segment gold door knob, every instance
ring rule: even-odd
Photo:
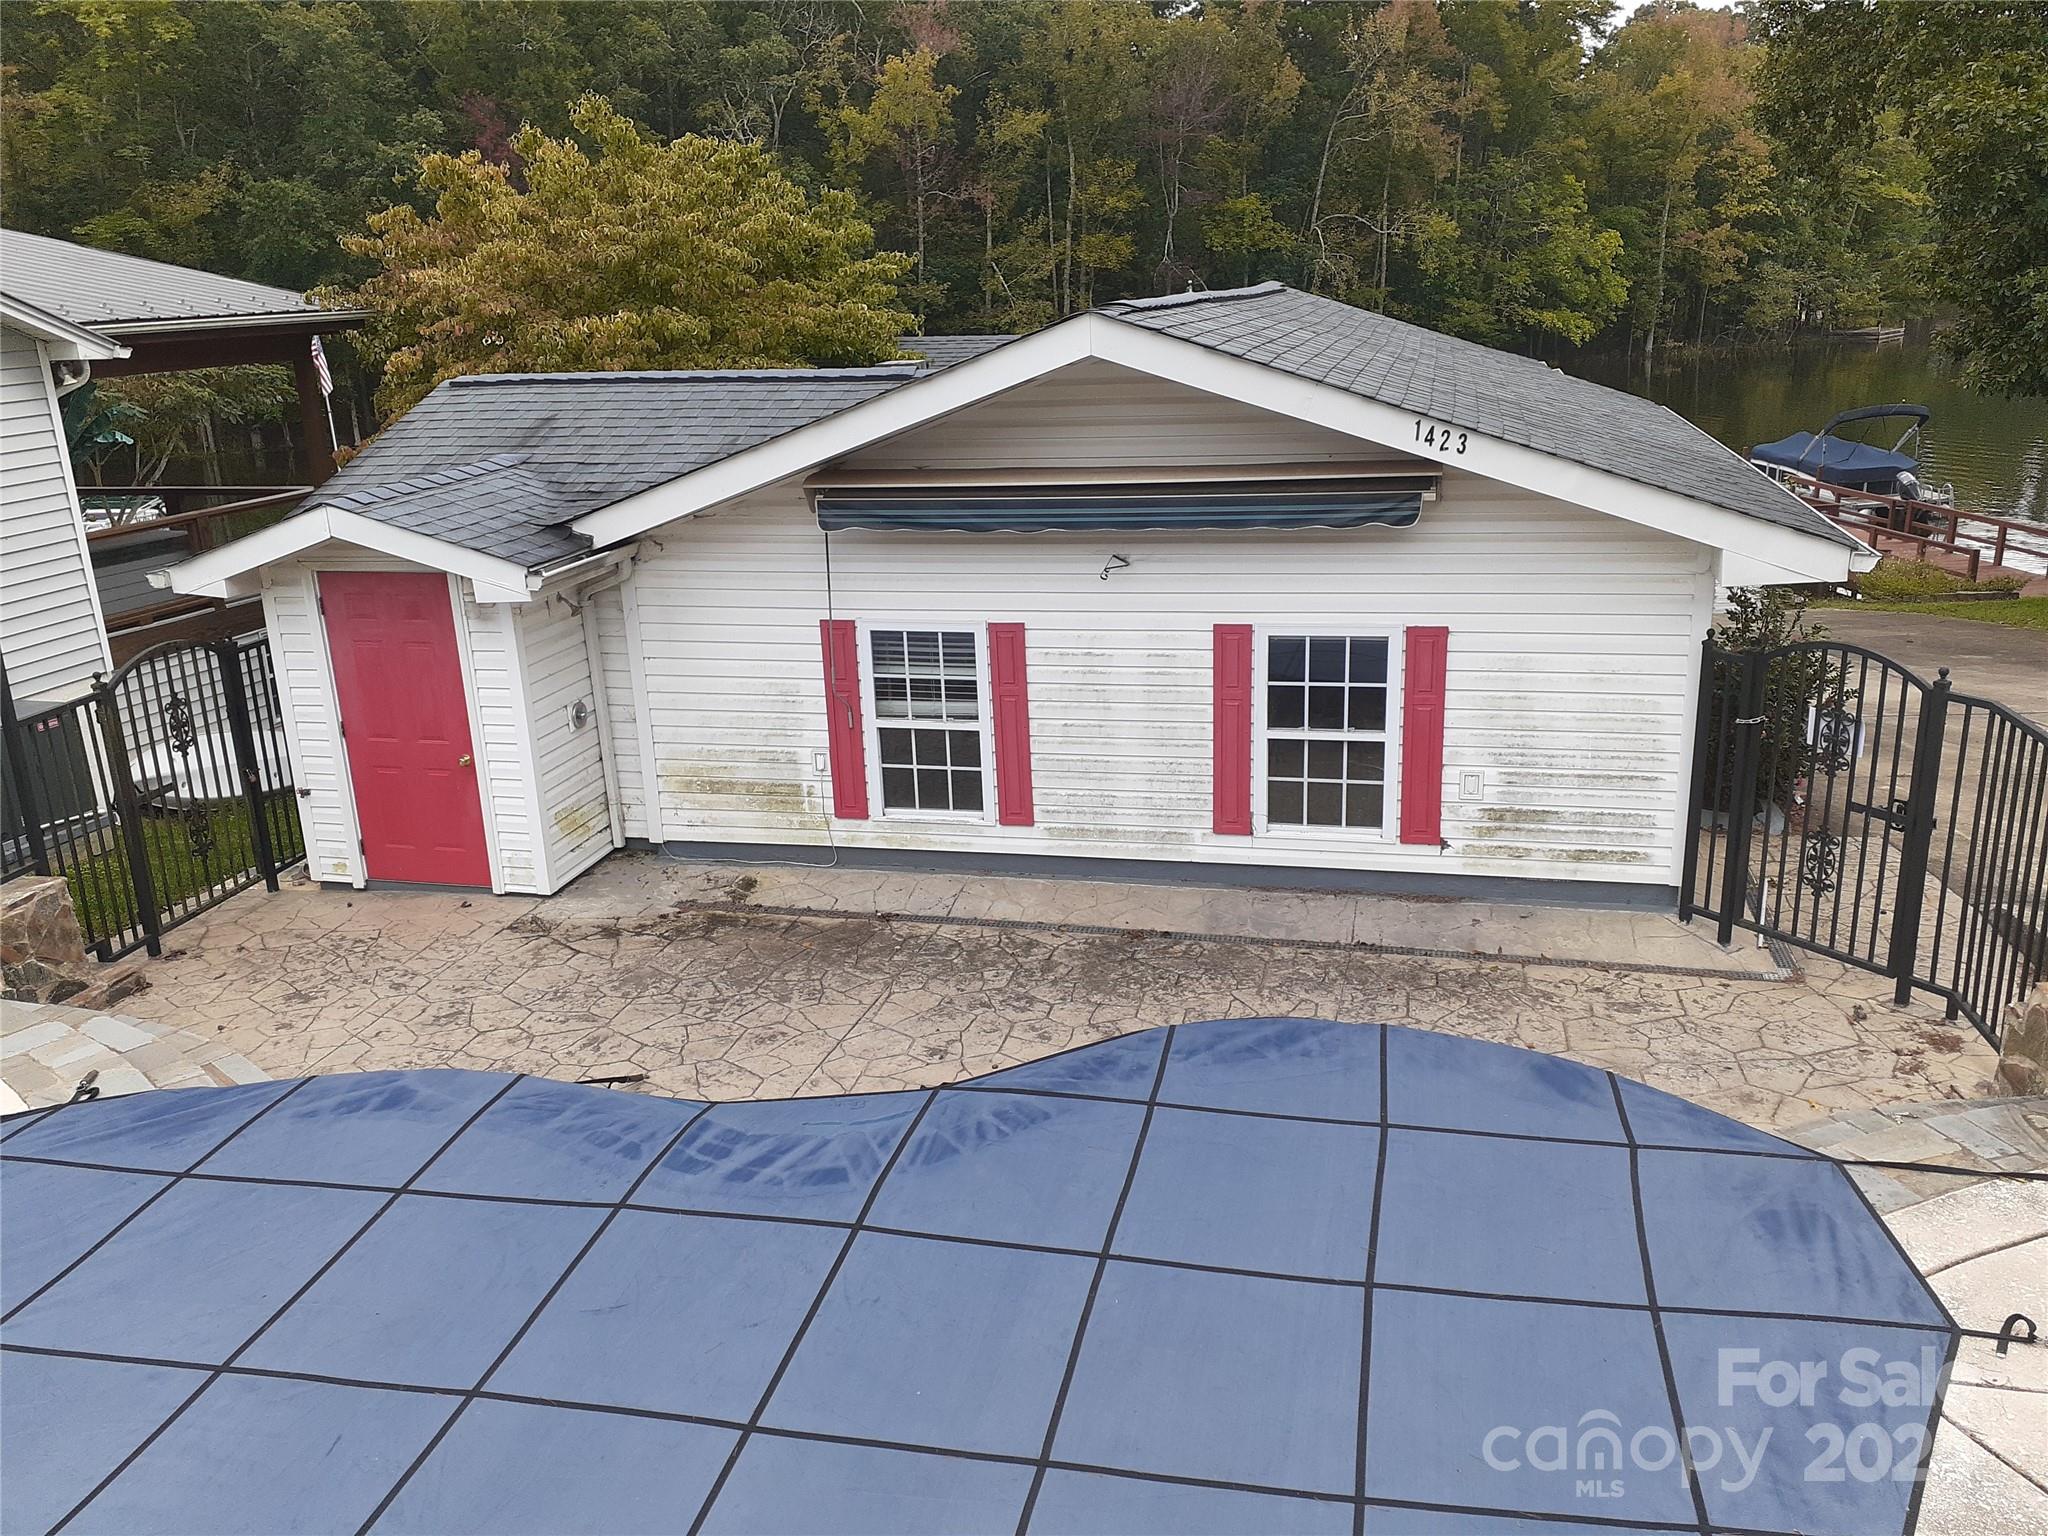
[[[473,760],[472,755],[468,753],[464,753],[459,756],[458,761],[458,766],[470,766]]]

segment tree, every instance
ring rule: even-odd
[[[952,134],[951,108],[958,89],[935,81],[937,58],[928,48],[885,59],[874,81],[866,107],[844,103],[831,116],[838,158],[843,166],[856,167],[878,154],[886,155],[895,167],[899,186],[911,210],[917,307],[921,315],[935,296],[927,290],[927,213]]]
[[[1750,124],[1754,97],[1748,80],[1757,50],[1745,43],[1740,17],[1665,4],[1642,9],[1600,49],[1590,78],[1597,189],[1628,246],[1632,331],[1642,338],[1645,361],[1653,357],[1659,340],[1688,310],[1685,282],[1689,279],[1698,304],[1697,328],[1704,330],[1706,304],[1741,272],[1756,241],[1753,224],[1770,171],[1770,148]]]
[[[514,234],[529,185],[517,125],[562,137],[578,100],[600,95],[660,148],[691,132],[759,148],[815,215],[829,187],[860,197],[852,213],[915,263],[893,302],[930,330],[1027,329],[1108,299],[1275,276],[1504,346],[1654,347],[1949,313],[1975,379],[2041,388],[2048,167],[2048,3],[1753,0],[1739,13],[1650,0],[1617,25],[1615,0],[1007,0],[1001,4],[787,0],[19,0],[7,9],[0,105],[9,225],[299,289],[359,285],[378,265],[378,244],[341,241],[396,199],[466,253],[485,236],[448,230],[436,202]],[[560,229],[561,260],[470,278],[507,307],[446,324],[472,365],[517,329],[533,296],[533,355],[575,355],[586,293],[669,303],[570,222]],[[445,189],[420,179],[423,158],[475,153],[501,173],[489,197],[444,166]],[[594,224],[631,254],[708,239],[693,227],[625,230],[600,211]],[[684,356],[689,348],[588,345],[591,357]]]
[[[221,427],[283,423],[296,401],[290,371],[279,365],[210,368],[91,382],[63,398],[63,414],[74,463],[96,487],[105,484],[110,465],[128,464],[114,474],[116,485],[145,486],[157,483],[174,463],[193,457],[210,458],[217,448],[216,435]],[[141,507],[138,502],[109,514],[113,525],[129,521]]]
[[[426,215],[403,203],[371,216],[369,234],[346,239],[348,250],[376,262],[377,272],[340,300],[375,310],[366,341],[385,369],[379,407],[396,415],[445,379],[468,373],[799,365],[858,365],[892,357],[909,316],[894,307],[895,284],[909,264],[903,256],[872,251],[872,232],[843,191],[807,196],[756,146],[686,136],[663,146],[646,140],[602,98],[586,97],[571,110],[571,123],[592,147],[523,127],[514,143],[524,182],[474,152],[426,157],[418,180],[434,204]]]
[[[2020,0],[1955,0],[1945,5],[1917,5],[1895,0],[1761,0],[1753,7],[1755,28],[1769,48],[1762,78],[1764,120],[1813,173],[1831,178],[1881,133],[1886,112],[1896,113],[1903,132],[1926,160],[1934,237],[1929,266],[1932,288],[1959,316],[1943,338],[1973,386],[2008,394],[2048,394],[2048,8]]]
[[[1139,143],[1138,120],[1144,84],[1144,50],[1160,22],[1148,10],[1104,0],[1063,0],[1044,9],[1042,23],[1026,34],[1005,82],[1013,101],[1041,100],[1049,113],[1043,167],[1055,315],[1066,315],[1094,304],[1098,279],[1125,271],[1135,259],[1137,214],[1145,200],[1136,156],[1124,152]]]
[[[1395,235],[1410,236],[1415,221],[1408,209],[1395,206],[1394,191],[1397,169],[1432,178],[1449,163],[1451,139],[1443,121],[1456,95],[1456,87],[1435,72],[1454,55],[1434,5],[1425,0],[1394,0],[1384,8],[1359,19],[1344,32],[1339,46],[1347,87],[1328,119],[1304,232],[1312,254],[1308,283],[1357,271],[1357,263],[1344,258],[1337,231],[1348,225],[1362,227],[1372,239],[1372,257],[1363,284],[1338,282],[1340,287],[1362,288],[1382,308],[1389,297],[1389,257]],[[1334,171],[1339,182],[1366,193],[1336,200],[1327,198]]]
[[[1160,236],[1155,275],[1161,287],[1173,287],[1196,272],[1200,252],[1184,248],[1180,239],[1183,208],[1250,194],[1248,179],[1269,126],[1287,114],[1302,86],[1301,74],[1287,54],[1278,28],[1279,6],[1257,2],[1226,18],[1220,9],[1181,19],[1160,31],[1158,44],[1148,51],[1145,117],[1160,194]]]

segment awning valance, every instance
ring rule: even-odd
[[[1229,483],[1209,481],[1177,485],[1113,483],[1090,485],[821,490],[815,497],[818,521],[824,530],[895,529],[960,532],[1039,532],[1306,528],[1407,527],[1417,520],[1424,497],[1435,490],[1434,477],[1417,477]]]

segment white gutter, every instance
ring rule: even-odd
[[[130,356],[130,349],[108,335],[94,330],[20,298],[0,292],[0,318],[44,343],[51,360],[111,360]]]
[[[281,323],[336,322],[368,321],[375,313],[367,309],[344,310],[307,309],[259,314],[164,318],[158,320],[132,319],[99,323],[96,328],[108,335],[148,337],[159,334],[196,330],[256,329],[276,326]]]

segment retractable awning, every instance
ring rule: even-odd
[[[863,529],[1030,533],[1040,532],[1302,528],[1408,527],[1417,521],[1423,500],[1437,489],[1435,476],[1408,476],[1337,480],[1014,486],[841,489],[815,493],[819,525],[827,531]]]

